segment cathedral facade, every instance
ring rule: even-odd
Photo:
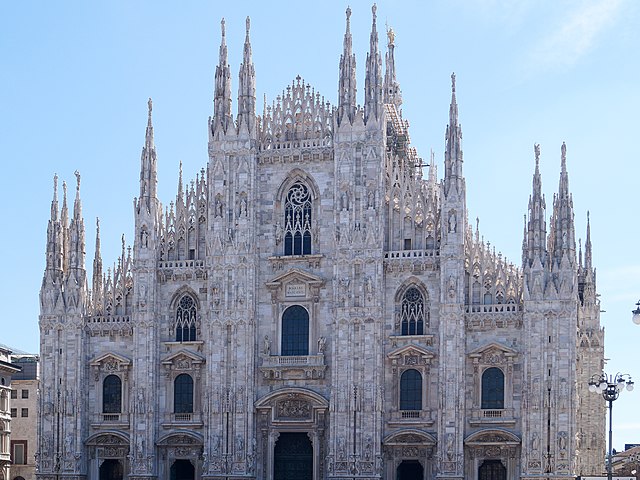
[[[180,172],[176,199],[164,209],[157,196],[157,160],[153,132],[151,99],[141,162],[139,196],[134,200],[135,232],[132,248],[122,238],[122,253],[113,271],[103,271],[98,224],[92,277],[85,267],[85,232],[78,172],[74,205],[67,207],[66,184],[59,208],[56,177],[46,247],[46,266],[40,295],[41,381],[37,475],[40,480],[265,479],[281,480],[398,479],[564,479],[601,472],[604,455],[604,409],[600,397],[586,394],[590,375],[603,367],[603,331],[600,325],[589,225],[583,250],[576,247],[573,204],[569,189],[565,145],[559,151],[560,180],[548,220],[542,193],[538,145],[532,156],[533,179],[523,237],[521,266],[514,266],[489,247],[468,221],[455,77],[445,138],[444,173],[439,179],[433,155],[427,172],[410,140],[395,69],[393,32],[389,31],[383,71],[374,7],[369,49],[365,66],[363,107],[356,104],[356,69],[348,13],[335,107],[299,77],[258,115],[248,20],[234,113],[224,22],[209,125],[208,163],[193,181],[184,183]]]

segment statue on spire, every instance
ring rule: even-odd
[[[540,152],[540,144],[536,143],[534,145],[535,160],[537,164],[539,162]]]
[[[456,89],[456,77],[455,72],[452,72],[451,76],[452,88],[452,92],[455,93]]]
[[[75,170],[74,175],[76,176],[77,182],[77,191],[81,190],[80,189],[80,184],[81,176],[78,170]]]
[[[395,35],[395,33],[393,29],[388,27],[387,29],[388,45],[394,45]]]

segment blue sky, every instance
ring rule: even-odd
[[[100,217],[104,268],[118,259],[121,235],[131,238],[133,222],[132,198],[138,194],[139,162],[146,122],[147,97],[153,97],[155,136],[159,162],[159,195],[165,206],[176,195],[178,164],[182,160],[185,179],[191,179],[207,163],[207,118],[212,112],[213,77],[218,55],[221,18],[225,16],[234,96],[244,37],[245,17],[249,14],[260,112],[264,93],[269,103],[299,74],[329,101],[335,103],[347,3],[272,0],[268,2],[148,1],[4,2],[0,7],[0,157],[3,172],[0,191],[5,234],[0,235],[3,271],[0,293],[7,308],[0,320],[2,342],[30,352],[38,351],[38,293],[44,267],[44,252],[54,172],[74,190],[76,168],[81,173],[89,271],[93,257],[96,217]],[[606,337],[607,370],[627,372],[640,381],[639,328],[630,322],[630,312],[640,297],[638,128],[640,63],[640,3],[630,0],[465,0],[387,1],[378,1],[378,22],[383,46],[385,23],[396,32],[396,66],[413,144],[425,159],[433,148],[441,172],[450,94],[450,72],[456,72],[468,194],[467,202],[471,223],[479,216],[481,234],[509,259],[520,265],[523,221],[534,167],[533,144],[541,143],[541,172],[549,212],[558,183],[561,145],[565,140],[578,237],[584,238],[587,209],[591,215],[593,248]],[[614,444],[640,443],[640,388],[616,401],[614,416]],[[350,2],[360,101],[363,95],[365,61],[371,23],[371,3]]]

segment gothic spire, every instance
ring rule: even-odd
[[[449,116],[449,123],[446,129],[445,140],[446,140],[445,163],[445,195],[448,195],[452,185],[461,194],[460,188],[462,187],[463,177],[462,170],[463,156],[461,143],[462,139],[462,133],[460,124],[458,122],[458,108],[456,98],[456,77],[454,72],[451,76],[452,86],[452,95]]]
[[[179,171],[178,188],[178,192],[177,197],[178,195],[177,201],[181,201],[184,200],[183,185],[183,176],[182,161],[180,161],[179,164]]]
[[[346,117],[350,123],[352,123],[355,117],[356,107],[356,60],[352,50],[352,38],[350,30],[350,22],[351,10],[349,6],[346,11],[346,30],[344,38],[344,49],[340,59],[340,67],[338,111],[337,121],[340,125]]]
[[[69,230],[70,241],[69,244],[70,260],[69,267],[72,269],[84,269],[85,265],[85,232],[82,214],[82,209],[80,197],[80,173],[75,171],[76,181],[77,179],[76,190],[74,205],[73,217],[70,223]]]
[[[62,204],[60,220],[61,224],[62,252],[62,270],[66,272],[69,266],[69,218],[67,202],[67,188],[66,181],[63,181],[63,204]]]
[[[57,188],[58,182],[58,178],[57,174],[54,174],[54,182],[53,197],[51,207],[51,221],[58,221],[59,217],[58,216],[58,193]]]
[[[46,261],[46,270],[61,270],[63,263],[63,247],[62,232],[58,206],[58,193],[57,189],[58,181],[57,173],[54,177],[54,182],[53,197],[51,205],[51,216],[48,223],[47,234]]]
[[[376,27],[376,16],[377,7],[375,3],[372,7],[372,28],[370,38],[370,50],[367,55],[367,59],[365,85],[365,123],[371,117],[375,119],[379,119],[382,101],[381,57],[378,48],[378,35]]]
[[[566,165],[566,144],[563,142],[561,149],[561,172],[558,192],[554,199],[554,205],[551,226],[551,242],[554,261],[559,267],[565,257],[571,265],[575,265],[575,255],[576,257],[575,238],[574,215],[572,197],[569,191],[568,175]]]
[[[103,264],[101,256],[101,250],[100,231],[99,218],[96,218],[96,233],[95,252],[93,264],[92,295],[92,300],[93,306],[97,313],[101,313],[100,310],[102,306],[103,292]]]
[[[215,77],[214,102],[214,115],[211,128],[212,134],[221,133],[226,133],[228,128],[232,124],[231,103],[231,86],[230,69],[228,64],[225,25],[224,17],[221,21],[221,43],[219,51],[219,63],[216,68]]]
[[[541,266],[546,265],[547,258],[546,243],[546,204],[541,185],[541,177],[539,168],[540,152],[540,144],[534,144],[535,162],[535,169],[532,184],[532,193],[529,199],[528,214],[528,221],[525,225],[525,236],[523,244],[523,267],[526,268],[533,266],[534,262],[539,260]]]
[[[154,140],[152,117],[152,99],[148,98],[148,120],[145,135],[145,141],[141,156],[140,191],[140,199],[137,208],[138,214],[143,207],[145,211],[150,212],[157,195],[157,158]]]
[[[587,211],[587,225],[585,245],[584,263],[584,267],[588,274],[593,269],[592,261],[592,247],[590,231],[590,215]]]
[[[394,53],[395,45],[395,33],[390,27],[387,31],[388,42],[387,47],[387,51],[385,60],[386,66],[384,81],[384,103],[389,104],[394,104],[399,109],[402,104],[402,97],[400,87],[396,78],[396,74]]]
[[[239,131],[245,127],[249,133],[255,133],[256,109],[255,82],[255,72],[252,60],[251,46],[249,33],[250,29],[250,18],[246,17],[246,33],[243,56],[243,62],[240,67],[239,77],[238,98],[238,117],[237,122]]]

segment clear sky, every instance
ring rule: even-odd
[[[4,233],[0,235],[2,304],[7,307],[0,319],[1,342],[32,353],[38,351],[38,294],[45,263],[44,254],[54,172],[67,182],[73,196],[76,169],[82,173],[81,189],[87,239],[87,266],[90,273],[93,258],[96,217],[100,217],[104,268],[118,259],[123,232],[130,243],[133,227],[132,198],[139,193],[139,164],[146,123],[148,97],[153,97],[160,198],[165,206],[176,196],[178,164],[182,160],[185,180],[192,179],[207,162],[207,118],[212,112],[213,78],[218,56],[221,17],[225,17],[234,96],[242,53],[246,15],[250,16],[259,113],[265,93],[269,103],[299,74],[335,105],[347,3],[335,1],[166,1],[42,2],[3,2],[0,8],[0,156],[2,167],[0,197]],[[639,384],[635,392],[624,392],[614,407],[614,445],[640,442],[640,327],[631,323],[631,310],[640,297],[639,155],[640,69],[640,2],[633,0],[384,0],[377,3],[381,47],[385,45],[385,23],[396,32],[396,67],[404,99],[403,114],[410,122],[412,143],[426,160],[433,148],[441,175],[450,94],[450,74],[456,71],[470,222],[479,216],[481,234],[509,259],[520,265],[523,223],[534,165],[533,143],[540,143],[542,180],[550,215],[553,194],[558,188],[561,143],[565,140],[578,237],[584,238],[587,210],[591,213],[593,251],[606,335],[607,371],[631,373]],[[363,99],[364,67],[371,24],[371,2],[352,1],[352,28],[360,103]]]

